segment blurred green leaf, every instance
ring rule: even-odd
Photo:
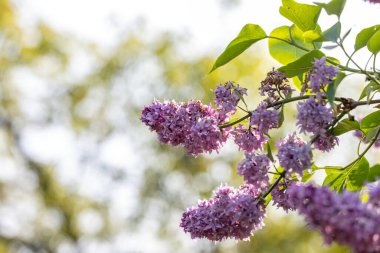
[[[371,37],[368,41],[367,46],[369,51],[373,53],[373,54],[377,54],[380,50],[380,30],[377,30]]]
[[[355,130],[359,130],[360,128],[359,122],[355,120],[344,119],[338,123],[336,127],[333,128],[333,134],[336,136],[338,136],[350,131]]]
[[[279,68],[278,70],[284,73],[288,78],[293,77],[306,72],[313,66],[313,62],[317,59],[321,59],[324,55],[321,51],[317,50],[314,50],[304,55],[295,61],[290,63],[285,66]]]
[[[374,182],[378,180],[380,176],[380,164],[377,164],[375,165],[371,167],[370,167],[367,179],[370,182]]]
[[[308,52],[289,44],[293,39],[296,44],[301,46],[308,50],[314,50],[314,44],[310,42],[305,42],[303,38],[303,33],[300,29],[293,25],[292,27],[284,26],[279,27],[273,30],[269,35],[275,37],[285,40],[290,42],[289,43],[279,40],[270,38],[268,41],[269,51],[272,57],[279,62],[284,65],[286,65],[297,60]],[[317,49],[321,48],[318,44]]]
[[[316,28],[318,19],[321,11],[320,7],[314,5],[302,4],[292,0],[282,0],[282,5],[279,10],[280,14],[282,15],[291,21],[304,32],[309,30],[313,30]]]
[[[227,63],[239,55],[243,52],[253,44],[263,39],[267,36],[265,32],[259,25],[251,24],[246,24],[242,29],[236,38],[230,42],[230,43],[221,55],[217,59],[212,68],[210,72]]]
[[[346,169],[347,178],[346,189],[352,191],[356,191],[361,190],[367,178],[369,171],[369,164],[366,158],[362,157],[361,159]]]
[[[380,85],[378,85],[375,81],[371,80],[362,91],[360,96],[359,99],[360,100],[364,98],[365,97],[367,97],[367,101],[369,101],[371,93],[374,91],[380,91]]]
[[[339,72],[335,80],[330,84],[329,84],[327,89],[326,94],[328,101],[333,109],[334,105],[336,91],[339,85],[343,80],[346,76],[346,74],[342,72]]]
[[[376,127],[380,125],[380,110],[378,110],[368,115],[362,119],[360,126],[363,131],[365,131],[372,128]]]
[[[337,15],[339,18],[344,8],[346,1],[347,0],[333,0],[328,3],[314,3],[323,8],[324,8],[327,13],[327,14],[332,15]]]
[[[341,31],[341,24],[338,20],[338,22],[328,29],[321,34],[320,38],[318,38],[314,41],[321,42],[329,41],[333,42],[337,42],[338,39],[340,35]]]
[[[369,41],[374,34],[380,29],[380,25],[375,25],[370,27],[362,29],[357,35],[356,37],[355,46],[354,45],[355,51],[356,51],[366,46]]]

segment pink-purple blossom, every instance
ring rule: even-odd
[[[253,185],[257,189],[263,191],[267,189],[269,185],[269,181],[268,172],[271,165],[271,161],[269,159],[266,155],[252,154],[245,153],[245,159],[241,161],[238,165],[238,174],[244,177],[245,183]]]
[[[327,107],[326,104],[317,102],[314,97],[309,97],[306,101],[297,103],[297,108],[298,111],[297,116],[297,125],[299,126],[301,134],[306,132],[310,133],[319,134],[326,132],[326,127],[333,121],[334,117],[333,110]]]
[[[271,192],[272,199],[273,203],[273,205],[278,206],[276,207],[281,208],[285,211],[288,212],[288,210],[294,210],[292,205],[289,201],[289,198],[287,192],[287,188],[294,183],[291,181],[286,180],[286,182],[281,182],[276,185]]]
[[[363,204],[360,200],[358,194],[351,192],[345,192],[339,194],[325,187],[318,187],[310,184],[306,185],[295,184],[288,188],[287,194],[292,205],[300,214],[304,215],[307,222],[311,227],[320,231],[323,236],[326,243],[336,242],[347,245],[355,252],[360,253],[371,253],[380,252],[380,215],[379,210],[375,208],[370,204]]]
[[[306,79],[303,85],[302,89],[302,93],[309,91],[317,95],[318,100],[322,100],[322,96],[325,92],[325,89],[328,84],[332,83],[333,79],[335,78],[339,71],[337,67],[326,64],[326,57],[322,57],[321,59],[315,59],[311,71],[307,74]]]
[[[228,83],[218,85],[214,92],[215,94],[215,104],[219,113],[223,115],[231,115],[235,113],[236,111],[236,107],[239,101],[243,95],[247,95],[247,89],[240,87],[239,85],[235,85],[231,82],[226,82]]]
[[[237,125],[231,133],[233,135],[235,144],[237,144],[240,150],[243,150],[250,153],[254,151],[255,150],[262,150],[263,146],[263,144],[267,142],[268,138],[265,136],[255,128],[251,127],[247,129],[244,125]]]
[[[214,193],[214,197],[208,200],[201,200],[196,207],[192,207],[183,213],[180,225],[186,233],[190,233],[192,238],[206,238],[213,241],[220,241],[229,238],[243,240],[249,238],[252,234],[254,230],[260,229],[263,225],[263,219],[265,215],[265,208],[262,202],[257,199],[259,193],[251,185],[244,185],[237,189],[227,186],[220,186]]]
[[[339,144],[339,140],[338,137],[337,137],[332,134],[328,132],[324,132],[324,133],[319,134],[319,136],[315,141],[313,144],[313,147],[323,152],[328,152],[332,150],[335,146]]]
[[[218,151],[227,139],[229,133],[229,129],[221,129],[217,126],[223,123],[218,114],[211,106],[202,104],[200,101],[192,101],[185,103],[178,104],[174,102],[160,102],[156,100],[150,105],[145,106],[141,116],[142,122],[149,126],[150,130],[154,131],[158,134],[158,138],[161,142],[175,146],[178,145],[183,145],[186,149],[188,153],[195,156],[201,153],[206,152]]]
[[[290,86],[287,78],[285,74],[281,72],[274,70],[271,71],[267,73],[267,77],[262,81],[261,82],[260,93],[261,97],[266,95],[269,99],[270,102],[276,101],[280,99],[280,97],[285,97],[289,95],[293,90]]]
[[[276,128],[278,127],[279,115],[277,110],[271,110],[266,108],[267,106],[268,105],[264,102],[263,104],[259,105],[257,109],[253,111],[251,116],[250,125],[258,129],[262,134],[268,133],[269,129]]]
[[[280,165],[284,168],[287,176],[290,177],[292,173],[294,173],[301,178],[303,171],[311,167],[312,163],[312,156],[311,149],[310,145],[305,142],[299,137],[294,133],[289,135],[278,143],[276,145],[278,149],[277,157],[278,157]]]

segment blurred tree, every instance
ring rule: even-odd
[[[220,181],[229,182],[235,186],[242,182],[235,174],[236,165],[241,157],[232,146],[227,146],[216,161],[213,155],[201,156],[196,159],[186,156],[183,150],[171,148],[157,143],[154,134],[148,134],[148,129],[139,122],[139,115],[143,105],[151,102],[153,98],[164,99],[173,97],[178,100],[199,99],[211,103],[212,91],[217,83],[233,80],[248,88],[252,97],[265,73],[272,65],[261,55],[248,53],[228,66],[210,75],[207,74],[214,56],[203,56],[190,59],[180,57],[177,45],[183,42],[172,34],[163,34],[150,42],[145,42],[133,33],[126,34],[112,50],[102,50],[96,45],[89,44],[56,31],[47,25],[40,23],[26,30],[18,24],[15,8],[9,0],[0,0],[0,165],[0,252],[219,252],[348,252],[338,247],[328,248],[322,246],[321,238],[315,233],[305,233],[304,224],[292,219],[274,214],[269,215],[266,228],[255,236],[250,243],[221,243],[216,245],[202,241],[194,242],[177,227],[184,208],[194,204],[199,197],[207,198]],[[59,138],[70,143],[54,153]],[[104,154],[111,149],[111,158]],[[252,70],[252,62],[257,62],[256,66]],[[148,239],[152,245],[145,245]]]

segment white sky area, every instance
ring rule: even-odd
[[[174,32],[186,36],[190,39],[182,46],[183,54],[187,56],[212,52],[216,57],[236,35],[246,23],[260,24],[268,34],[273,28],[290,23],[278,13],[278,9],[281,4],[280,0],[257,1],[253,0],[246,0],[237,5],[227,5],[223,7],[215,0],[141,0],[135,1],[121,0],[17,0],[21,25],[26,28],[39,20],[44,21],[55,29],[96,44],[105,49],[117,44],[117,40],[122,33],[139,32],[137,24],[144,22],[144,28],[141,32],[142,38],[148,40],[162,32]],[[75,157],[76,153],[75,146],[75,136],[66,128],[59,126],[52,126],[47,129],[29,127],[25,130],[23,144],[25,149],[31,156],[36,157],[43,161],[62,163],[66,169],[64,177],[73,178],[79,175],[76,171]],[[348,0],[347,5],[342,17],[343,32],[352,27],[351,37],[347,40],[347,44],[353,44],[354,35],[363,28],[380,23],[380,5],[373,5],[360,0]],[[111,166],[123,167],[128,170],[134,170],[141,161],[129,144],[131,139],[127,136],[114,135],[101,149],[102,159]],[[114,251],[109,251],[101,247],[93,248],[86,252],[128,252],[125,250],[138,250],[142,252],[165,252],[158,242],[153,243],[157,239],[143,236],[137,233],[133,238],[122,234],[116,239]],[[332,160],[337,163],[346,161],[344,154],[351,154],[356,150],[350,143],[349,138],[342,138],[340,148],[333,154],[324,157],[321,163],[326,163]],[[93,191],[93,195],[98,196],[103,194],[96,189],[104,189],[104,185],[99,188],[101,173],[96,172],[89,176],[90,183],[83,186],[84,191]],[[98,229],[101,225],[96,213],[90,211],[83,214],[84,230],[88,230],[87,223],[93,223],[94,229]],[[119,206],[114,208],[127,209],[129,204],[123,201],[129,189],[121,186],[116,190],[120,201]],[[323,30],[336,23],[336,16],[327,16],[324,12],[320,18]],[[144,245],[140,240],[153,242]],[[306,3],[311,3],[314,1],[300,1]],[[260,50],[266,50],[263,46]],[[373,155],[372,161],[376,160]],[[340,57],[340,53],[335,56]],[[21,80],[26,79],[21,76]]]

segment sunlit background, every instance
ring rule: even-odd
[[[213,190],[224,181],[237,187],[243,180],[236,175],[236,166],[243,155],[229,142],[220,154],[203,155],[196,158],[187,156],[182,149],[159,144],[155,136],[139,120],[141,109],[155,98],[178,100],[201,99],[206,103],[212,102],[212,90],[216,85],[230,80],[248,88],[250,109],[259,103],[258,86],[269,70],[280,65],[270,58],[265,41],[256,45],[228,65],[208,75],[208,72],[217,56],[246,23],[258,23],[268,32],[278,26],[290,23],[278,14],[279,0],[263,1],[241,0],[107,0],[0,0],[0,252],[118,253],[223,252],[235,253],[253,252],[258,253],[287,252],[291,253],[350,252],[345,248],[324,246],[321,237],[308,229],[302,218],[294,214],[286,214],[273,208],[269,210],[265,227],[247,242],[225,241],[217,244],[202,240],[192,240],[178,226],[183,211],[201,198],[208,198]],[[363,28],[380,22],[380,7],[358,0],[349,0],[342,18],[343,31],[353,28],[346,45],[350,48],[355,34]],[[340,146],[329,155],[316,154],[316,164],[344,164],[355,154],[358,141],[348,134],[341,139]],[[346,82],[345,94],[357,98],[364,83],[363,77],[351,76]],[[294,130],[294,106],[288,108],[285,127],[270,134],[276,139]],[[321,18],[322,29],[331,26],[337,20],[322,13]],[[370,162],[380,161],[373,151],[369,158]],[[366,63],[366,54],[359,55],[357,61]],[[331,56],[342,57],[341,52],[331,51]],[[323,175],[317,175],[314,180],[319,181]],[[365,111],[354,111],[358,116]]]

